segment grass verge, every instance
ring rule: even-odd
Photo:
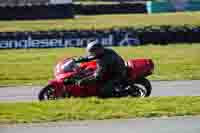
[[[191,25],[200,25],[200,12],[185,12],[183,13],[170,13],[154,14],[150,15],[144,14],[140,14],[118,15],[107,15],[85,16],[79,16],[78,18],[74,19],[67,19],[51,20],[19,21],[0,21],[0,32],[17,31],[39,31],[60,30],[66,30],[79,29],[77,30],[84,29],[107,29],[115,27],[138,27],[153,25],[182,25],[186,24]]]
[[[86,50],[79,48],[66,48],[64,49],[29,49],[7,50],[1,50],[0,55],[0,85],[35,85],[46,84],[49,79],[53,78],[53,68],[57,60],[67,56],[79,56],[84,54]],[[121,55],[122,55],[125,60],[132,58],[152,58],[155,63],[155,70],[154,74],[149,78],[152,80],[193,80],[200,79],[200,44],[180,44],[175,45],[171,44],[166,46],[159,46],[151,45],[147,46],[131,47],[115,47],[114,49]]]
[[[104,100],[100,99],[93,98],[79,99],[68,99],[64,100],[47,102],[37,103],[0,103],[0,124],[13,123],[31,123],[59,121],[63,120],[67,121],[76,120],[92,120],[115,119],[124,118],[149,117],[172,116],[200,115],[200,97],[155,97],[153,98],[147,98],[141,99],[131,98],[111,99]]]

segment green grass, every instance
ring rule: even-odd
[[[200,97],[155,97],[151,98],[138,99],[132,98],[110,99],[105,100],[93,98],[79,99],[68,99],[64,100],[47,102],[37,103],[0,103],[0,124],[11,123],[29,123],[44,122],[61,121],[82,120],[93,120],[114,119],[125,118],[148,117],[173,116],[199,115],[200,115]]]
[[[64,57],[85,55],[85,50],[80,48],[65,48],[63,49],[29,49],[7,50],[0,50],[0,85],[37,85],[42,84],[42,85],[46,84],[48,80],[53,78],[53,69],[55,62]],[[160,46],[151,45],[147,46],[129,47],[115,47],[114,49],[126,60],[132,58],[152,58],[155,63],[155,70],[154,74],[149,78],[152,80],[193,80],[200,79],[200,44],[178,44],[174,45]]]
[[[86,16],[79,16],[78,18],[74,19],[70,19],[48,20],[42,20],[20,21],[0,21],[0,32],[17,31],[41,31],[58,30],[62,30],[83,29],[101,29],[117,27],[141,27],[149,25],[182,25],[186,24],[191,25],[200,25],[200,12],[185,12],[183,13],[170,13],[156,14],[150,15],[140,14],[118,15],[108,15]]]

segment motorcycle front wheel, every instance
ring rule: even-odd
[[[55,100],[57,98],[54,96],[54,92],[55,90],[52,85],[48,85],[46,86],[40,90],[39,95],[38,93],[38,97],[39,101],[51,100]]]

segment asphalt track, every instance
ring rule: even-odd
[[[15,125],[8,125],[0,126],[0,133],[54,133],[106,133],[200,133],[200,117],[176,117],[172,118],[157,118],[145,119],[147,118],[128,120],[114,120],[98,121],[94,121],[72,122],[67,122],[47,123],[43,124]]]
[[[184,117],[162,118],[147,118],[127,120],[112,120],[100,121],[64,122],[51,123],[39,124],[32,124],[10,125],[0,125],[0,133],[45,133],[43,132],[53,133],[57,132],[62,133],[117,133],[200,133],[200,116],[195,117]],[[195,80],[191,81],[152,81],[153,90],[151,96],[200,96],[200,80]],[[21,87],[0,87],[0,102],[12,102],[21,101],[25,102],[36,101],[38,92],[41,87],[39,86],[25,86]]]
[[[152,85],[152,95],[150,96],[200,96],[200,80],[192,80],[190,81],[151,81]],[[19,86],[17,87],[0,87],[0,102],[28,102],[35,101],[37,100],[37,96],[39,91],[42,86]]]

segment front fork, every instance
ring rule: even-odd
[[[53,94],[56,98],[63,97],[63,95],[64,95],[66,90],[64,89],[66,89],[64,84],[62,80],[51,80],[50,82],[49,80],[49,85],[51,85],[53,89],[54,89]]]

